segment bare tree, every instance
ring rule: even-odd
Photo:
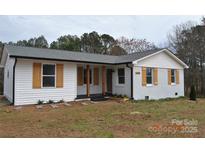
[[[195,23],[191,22],[187,22],[187,23],[176,26],[174,28],[173,32],[168,35],[169,44],[171,48],[175,50],[178,57],[184,61],[189,67],[189,69],[185,70],[185,92],[188,93],[189,89],[193,83],[195,85],[198,95],[204,95],[205,97],[205,92],[204,87],[205,89],[204,65],[205,61],[204,57],[205,53],[205,26],[203,25],[196,25]]]
[[[128,53],[140,52],[148,50],[154,49],[158,48],[154,45],[154,43],[149,42],[145,39],[133,39],[135,38],[129,39],[124,37],[120,37],[120,38],[116,40],[116,45],[120,46],[122,48]]]

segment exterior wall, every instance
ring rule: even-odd
[[[130,68],[126,67],[126,65],[119,65],[114,67],[113,78],[113,94],[121,95],[125,95],[129,97],[131,97],[131,72]],[[118,68],[125,68],[125,84],[121,85],[118,84]]]
[[[15,105],[35,104],[38,100],[42,100],[46,101],[51,100],[58,101],[62,99],[66,101],[73,101],[78,95],[82,95],[86,94],[86,85],[81,86],[77,86],[77,63],[61,62],[50,61],[44,60],[39,60],[17,59],[15,75]],[[137,100],[138,99],[145,99],[145,96],[149,96],[150,99],[157,99],[169,97],[173,97],[184,96],[184,72],[183,67],[174,60],[170,56],[163,52],[146,59],[139,61],[133,62],[134,66],[133,71],[133,98]],[[62,63],[64,64],[64,88],[50,88],[32,89],[32,72],[34,62],[47,63],[51,64]],[[131,76],[130,68],[126,67],[126,65],[118,65],[116,66],[106,66],[107,69],[111,67],[114,71],[112,75],[112,88],[113,94],[122,95],[126,95],[131,98]],[[4,85],[4,95],[12,102],[13,75],[13,71],[14,59],[9,58],[11,59],[7,59],[4,76],[5,80]],[[158,86],[148,86],[142,87],[142,81],[141,70],[142,66],[147,67],[158,67]],[[168,68],[179,69],[180,84],[176,85],[168,85]],[[99,66],[99,86],[90,85],[90,94],[102,93],[102,75],[101,65],[97,65]],[[118,84],[118,68],[125,68],[125,84],[121,85]],[[9,79],[7,76],[6,70],[9,70]],[[95,65],[89,65],[92,67]],[[179,95],[175,95],[176,92]]]
[[[133,75],[133,96],[135,100],[138,100],[145,99],[145,96],[149,96],[149,99],[158,99],[162,98],[175,97],[184,96],[184,71],[183,67],[174,60],[168,55],[163,52],[151,57],[138,62],[134,62]],[[147,67],[157,67],[158,69],[158,85],[146,86],[142,86],[142,66]],[[172,85],[168,85],[168,68],[179,69],[179,84]],[[179,93],[176,96],[175,93]]]
[[[4,68],[4,88],[3,93],[6,98],[11,102],[14,100],[12,100],[13,98],[13,68],[15,61],[15,59],[7,57],[7,58]]]
[[[90,65],[90,68],[92,68],[92,84],[90,84],[90,94],[97,94],[102,93],[102,67],[101,65],[97,66],[99,67],[99,85],[95,85],[93,84],[94,80],[93,70],[94,66],[95,65]],[[86,95],[86,84],[85,84],[81,86],[77,86],[77,94],[80,95]]]
[[[76,64],[72,63],[64,62],[64,87],[62,88],[47,88],[33,89],[32,86],[32,76],[33,62],[47,63],[51,64],[62,63],[60,62],[41,60],[34,60],[18,59],[16,64],[15,79],[15,105],[36,104],[38,100],[42,100],[46,101],[51,100],[58,101],[62,99],[66,101],[72,101],[76,98],[77,94],[77,78],[76,74],[77,74]]]

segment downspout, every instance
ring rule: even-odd
[[[133,67],[132,66],[130,67],[127,62],[126,67],[130,68],[131,74],[131,99],[133,99]]]
[[[13,99],[12,103],[14,104],[15,102],[15,70],[16,66],[17,58],[13,59],[16,61],[14,61],[13,70]]]

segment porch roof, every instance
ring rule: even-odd
[[[50,49],[41,48],[27,47],[18,46],[10,45],[5,45],[4,48],[6,48],[10,57],[28,58],[31,59],[39,59],[58,60],[64,61],[83,62],[92,63],[111,64],[117,64],[130,63],[135,60],[137,60],[144,57],[159,51],[161,49],[145,51],[143,52],[139,52],[131,54],[120,56],[106,55],[89,53],[73,51],[62,50]]]

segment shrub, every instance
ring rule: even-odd
[[[42,100],[38,100],[37,104],[39,105],[43,104],[44,101]]]
[[[49,101],[46,103],[51,104],[56,103],[52,100],[47,100]]]
[[[124,97],[120,94],[121,95],[117,95],[117,98],[122,98]]]
[[[113,97],[117,97],[117,95],[116,94],[112,94]]]
[[[190,96],[190,100],[194,100],[195,102],[196,98],[196,91],[194,85],[191,86]]]
[[[55,103],[62,103],[66,102],[62,99],[59,101]]]

